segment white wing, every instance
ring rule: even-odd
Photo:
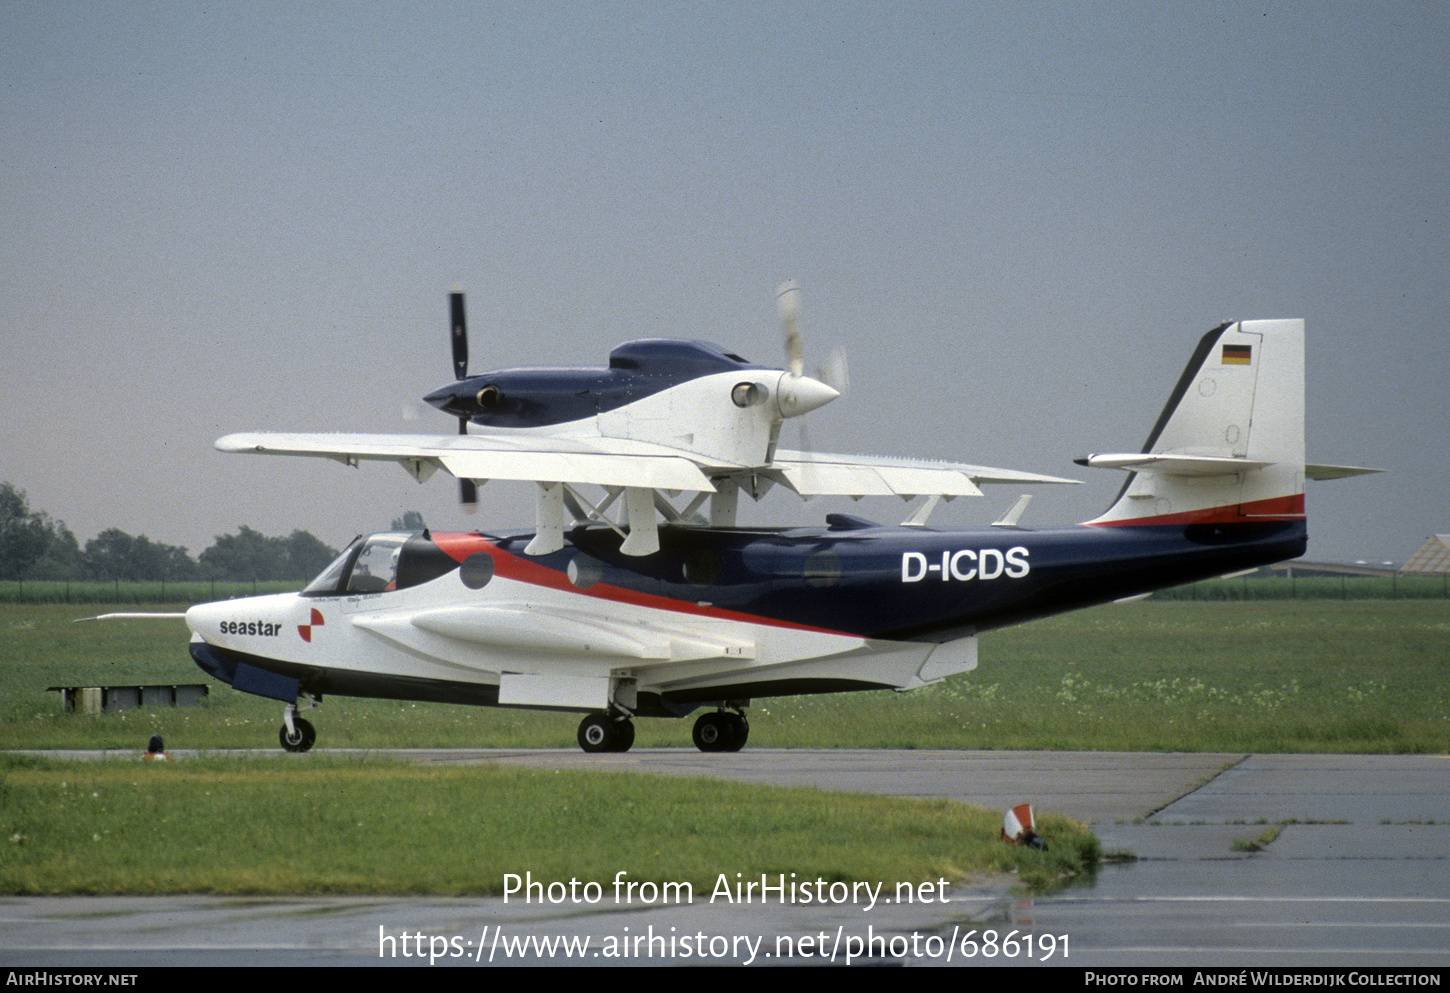
[[[364,461],[393,461],[422,482],[440,468],[457,477],[479,480],[500,479],[707,492],[717,490],[712,480],[756,472],[763,473],[804,497],[820,495],[980,496],[979,483],[1047,484],[1076,483],[1070,479],[967,464],[781,451],[769,466],[750,466],[733,464],[662,445],[611,437],[563,437],[539,434],[442,436],[361,434],[249,433],[228,435],[215,442],[220,451],[329,458],[352,466]]]
[[[357,466],[361,461],[396,461],[421,482],[441,468],[457,477],[479,480],[498,479],[595,484],[677,490],[714,491],[714,487],[693,461],[675,449],[622,439],[600,438],[568,438],[536,435],[508,437],[486,435],[448,436],[280,433],[229,434],[215,442],[220,451],[322,457]]]
[[[925,495],[956,496],[982,496],[977,484],[1077,484],[1076,480],[1019,471],[959,463],[778,450],[771,466],[786,485],[802,496],[831,495],[867,496],[892,495],[906,497]]]

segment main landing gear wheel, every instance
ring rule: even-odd
[[[744,716],[737,713],[719,711],[703,714],[695,723],[692,736],[696,747],[703,752],[730,752],[739,751],[748,740],[749,726]]]
[[[294,717],[293,722],[294,731],[290,734],[287,724],[283,724],[280,729],[279,736],[280,745],[287,751],[299,753],[309,751],[313,746],[316,739],[316,732],[312,724],[305,719]]]
[[[630,719],[617,720],[606,714],[588,714],[580,723],[577,736],[580,747],[587,753],[626,752],[632,745],[635,738],[635,727]]]

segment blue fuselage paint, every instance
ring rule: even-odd
[[[1303,520],[1231,525],[1121,527],[1076,526],[1046,530],[990,528],[935,532],[907,527],[772,530],[661,528],[661,550],[642,559],[619,554],[619,537],[605,528],[576,529],[563,550],[533,561],[564,572],[581,555],[600,564],[590,572],[607,585],[688,604],[702,604],[771,621],[823,629],[872,639],[942,641],[1299,556],[1304,550],[1308,532]],[[501,548],[521,556],[530,534],[499,538]]]
[[[608,368],[516,368],[485,373],[441,387],[425,397],[425,401],[447,413],[471,419],[476,424],[497,429],[535,428],[573,422],[612,411],[660,391],[700,377],[728,371],[740,371],[743,377],[770,371],[710,343],[663,339],[645,339],[625,343],[611,351]]]

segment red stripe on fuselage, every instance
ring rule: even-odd
[[[432,540],[451,557],[461,562],[470,555],[480,552],[488,553],[494,561],[495,575],[577,596],[585,596],[642,607],[696,616],[848,637],[861,637],[844,632],[728,610],[641,592],[600,582],[583,589],[574,586],[564,572],[550,568],[508,552],[480,534],[432,534]]]
[[[1248,523],[1281,520],[1302,520],[1306,517],[1303,493],[1246,503],[1132,519],[1095,522],[1088,522],[1094,526],[1128,526]]]
[[[473,553],[493,547],[490,541],[477,533],[433,533],[429,535],[433,543],[451,557],[460,563]]]

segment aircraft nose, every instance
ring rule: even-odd
[[[188,609],[185,616],[186,623],[193,634],[212,644],[234,643],[238,639],[265,638],[270,644],[297,625],[299,596],[295,594],[272,594],[261,596],[198,604]]]
[[[194,605],[187,610],[185,616],[185,621],[190,631],[204,638],[214,638],[219,632],[220,615],[218,610],[219,604],[215,603],[204,603]]]
[[[460,406],[464,398],[462,383],[453,383],[435,390],[425,396],[424,401],[438,409],[456,414],[463,415],[469,412]]]

